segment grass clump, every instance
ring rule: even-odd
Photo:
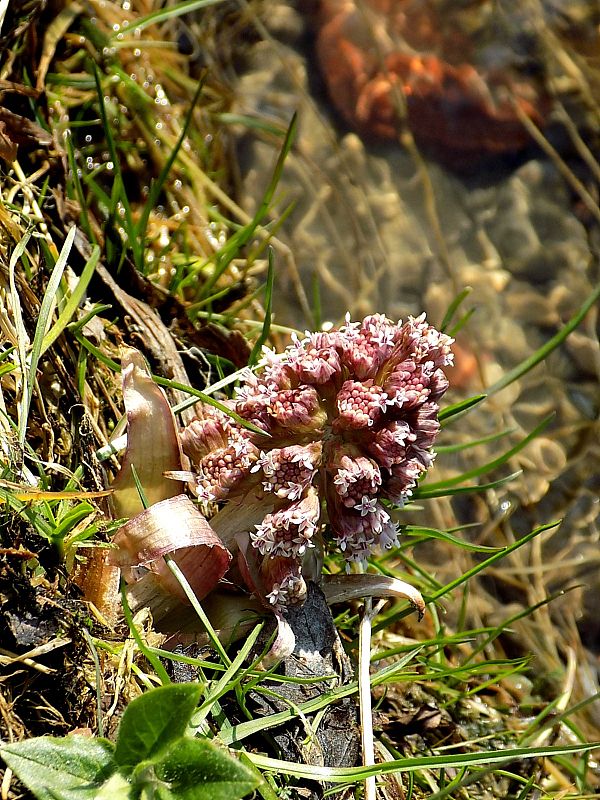
[[[424,480],[405,509],[392,509],[404,528],[400,547],[369,560],[368,572],[380,579],[411,581],[426,598],[428,614],[418,625],[404,599],[382,606],[337,597],[333,607],[340,650],[318,676],[264,663],[277,634],[245,594],[238,597],[245,642],[219,639],[218,599],[208,597],[196,610],[211,635],[191,648],[170,649],[147,611],[125,608],[125,621],[81,600],[118,587],[105,557],[116,528],[105,494],[110,475],[119,469],[113,441],[124,427],[118,357],[123,343],[141,348],[184,423],[197,396],[227,399],[242,367],[256,363],[261,346],[287,332],[270,320],[279,247],[269,217],[296,128],[276,132],[281,153],[257,212],[249,217],[230,196],[235,182],[233,146],[227,134],[231,99],[213,50],[208,49],[208,68],[181,52],[187,14],[203,9],[208,40],[220,15],[233,13],[233,24],[244,24],[225,4],[193,1],[156,10],[133,2],[46,9],[32,1],[4,18],[1,87],[3,107],[26,122],[24,141],[14,150],[17,122],[9,123],[0,189],[1,350],[0,355],[0,498],[3,521],[0,537],[1,660],[8,673],[2,700],[1,747],[7,767],[2,784],[3,798],[20,796],[13,771],[36,797],[64,796],[66,775],[88,783],[88,797],[131,796],[202,797],[203,769],[231,773],[230,785],[210,790],[225,800],[255,791],[263,797],[365,796],[425,798],[508,797],[594,797],[600,781],[595,760],[597,695],[585,687],[585,653],[571,620],[569,645],[557,636],[553,607],[571,603],[570,594],[544,592],[540,543],[558,524],[546,521],[524,532],[511,526],[510,509],[501,507],[485,527],[445,524],[444,511],[455,498],[500,497],[503,486],[520,478],[513,462],[551,421],[543,420],[518,444],[503,445],[504,430],[445,448],[447,453],[468,452],[497,439],[501,454],[455,475]],[[445,430],[545,359],[579,325],[600,294],[598,289],[551,342],[481,395],[453,403],[440,414]],[[371,758],[363,766],[356,741],[358,700],[372,708]],[[64,760],[54,787],[22,766],[29,748],[37,748],[34,759],[44,768],[62,751]],[[512,584],[519,601],[490,611],[486,581]],[[194,770],[195,787],[175,786],[175,770]],[[330,737],[348,731],[347,752],[338,759]],[[329,555],[324,570],[334,580],[343,569],[339,558]],[[70,774],[68,747],[79,749],[80,762]],[[37,740],[77,732],[94,738]],[[174,715],[173,697],[180,697],[186,712]],[[450,332],[461,297],[444,322]],[[373,630],[365,635],[365,613]]]

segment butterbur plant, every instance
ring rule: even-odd
[[[132,609],[147,605],[158,622],[187,599],[193,603],[209,594],[229,569],[228,582],[242,583],[278,618],[279,634],[269,658],[282,658],[294,649],[294,633],[284,620],[290,607],[306,600],[308,578],[320,583],[325,551],[341,551],[349,571],[353,563],[365,564],[372,550],[391,548],[397,543],[398,531],[389,511],[406,502],[420,477],[433,462],[432,446],[438,431],[438,402],[448,385],[442,368],[450,364],[452,339],[429,325],[423,316],[396,324],[382,315],[370,315],[360,323],[348,320],[340,329],[298,337],[280,354],[267,350],[255,374],[247,369],[233,399],[215,405],[205,402],[198,405],[198,418],[179,432],[163,392],[152,380],[139,353],[128,349],[122,359],[124,398],[128,422],[128,445],[111,499],[117,515],[131,518],[115,537],[110,562],[123,570]],[[375,594],[405,597],[422,613],[425,605],[418,590],[399,580],[379,575],[363,575],[359,585],[347,586],[347,597]],[[202,503],[220,507],[207,524],[199,509],[180,493],[183,479]],[[152,491],[140,513],[146,484]],[[331,587],[338,597],[340,586]]]
[[[364,565],[372,550],[396,546],[399,531],[389,512],[389,505],[402,506],[435,457],[432,448],[439,429],[437,404],[449,385],[442,368],[452,363],[451,338],[429,325],[423,315],[398,324],[381,315],[370,315],[361,322],[347,321],[340,329],[298,337],[280,354],[267,350],[256,374],[248,373],[229,408],[254,428],[245,427],[220,410],[205,406],[202,417],[189,424],[181,434],[182,449],[192,463],[190,486],[201,500],[230,504],[235,513],[226,513],[228,529],[239,549],[241,570],[249,586],[280,615],[291,604],[301,603],[306,595],[305,576],[319,576],[323,552],[331,548],[341,551],[349,568],[354,561]],[[218,514],[214,525],[220,529]]]

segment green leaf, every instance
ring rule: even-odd
[[[166,754],[155,766],[156,777],[169,784],[171,797],[175,800],[236,800],[243,797],[253,790],[259,782],[255,774],[233,757],[224,749],[205,739],[197,739],[184,738],[174,743]]]
[[[115,772],[101,787],[94,795],[94,800],[134,800],[136,796],[134,789],[126,777],[119,772]],[[79,790],[76,790],[72,800],[77,800],[80,797]],[[64,800],[71,800],[65,796]]]
[[[155,758],[177,739],[185,733],[191,716],[199,701],[202,688],[197,684],[173,684],[150,690],[130,703],[123,714],[119,729],[115,754],[115,761],[119,767],[132,768],[142,761]]]
[[[94,800],[99,797],[101,788],[112,777],[115,770],[113,758],[113,745],[104,739],[73,735],[65,738],[42,737],[0,746],[0,754],[6,763],[22,782],[38,800]],[[112,794],[116,800],[127,795]]]

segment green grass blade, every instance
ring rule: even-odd
[[[457,578],[436,590],[425,598],[427,603],[434,602],[468,581],[481,572],[504,558],[511,553],[523,546],[542,533],[558,526],[561,521],[556,521],[538,527],[526,535],[495,553],[483,561],[475,565]],[[404,608],[399,611],[392,612],[384,617],[373,629],[373,634],[385,629],[395,621],[411,613],[410,609]]]
[[[250,240],[268,212],[281,176],[288,155],[293,145],[297,131],[297,117],[295,113],[291,120],[283,143],[275,165],[271,179],[258,208],[251,221],[236,232],[228,241],[218,258],[218,266],[202,288],[204,296],[209,293],[219,278],[236,255]]]
[[[438,455],[443,454],[451,454],[459,452],[485,444],[491,443],[514,433],[518,429],[514,428],[510,428],[503,431],[486,436],[476,440],[472,440],[467,442],[453,445],[446,445],[436,446],[435,450]]]
[[[193,590],[179,566],[169,553],[163,556],[163,557],[169,569],[176,579],[184,592],[190,604],[198,616],[208,635],[213,647],[216,651],[224,664],[229,667],[231,664],[231,660],[227,654],[216,633]]]
[[[94,246],[92,253],[85,265],[76,287],[74,288],[56,322],[44,337],[42,342],[40,355],[44,353],[54,342],[58,338],[70,321],[82,301],[87,288],[94,272],[100,256],[100,247]]]
[[[538,734],[543,730],[549,728],[554,728],[564,722],[572,731],[574,727],[570,721],[571,717],[588,706],[597,702],[600,700],[600,692],[596,692],[560,713],[552,715],[549,719],[545,719]]]
[[[248,752],[247,757],[259,768],[304,779],[340,783],[364,781],[369,776],[386,774],[396,772],[410,772],[437,769],[459,769],[464,767],[493,764],[499,765],[524,759],[533,759],[578,753],[589,752],[600,748],[600,741],[584,744],[523,748],[512,748],[500,750],[489,750],[470,753],[450,753],[434,756],[423,756],[415,758],[401,758],[367,767],[324,767],[288,762]]]
[[[249,736],[276,726],[296,717],[300,714],[310,714],[330,705],[338,700],[356,693],[358,689],[358,683],[355,681],[348,684],[326,691],[307,701],[298,705],[296,709],[289,708],[281,712],[258,718],[236,725],[231,728],[220,733],[219,738],[223,743],[230,745],[241,741]],[[416,646],[397,661],[379,670],[371,675],[371,685],[377,685],[391,679],[392,674],[397,674],[402,669],[422,651],[422,647]],[[260,691],[260,684],[256,687]]]
[[[104,101],[104,94],[102,89],[100,71],[94,62],[94,76],[100,115],[108,149],[113,166],[114,174],[111,196],[111,204],[109,210],[109,221],[106,226],[107,240],[107,246],[110,239],[109,224],[118,219],[118,202],[122,204],[124,212],[124,219],[120,222],[125,225],[127,230],[127,243],[131,249],[135,264],[139,271],[143,272],[143,251],[135,234],[135,228],[130,204],[124,186],[119,157],[111,125],[108,118]]]
[[[36,511],[40,504],[34,504],[22,501],[15,497],[10,490],[0,487],[0,502],[2,506],[6,506],[25,519],[29,521],[36,533],[51,542],[53,541],[53,526],[40,514]]]
[[[535,604],[519,611],[505,620],[496,627],[488,632],[484,639],[469,653],[467,658],[463,662],[465,664],[473,660],[507,629],[516,622],[521,619],[531,615],[540,608],[550,603],[559,597],[565,595],[567,591],[562,589],[557,591]]]
[[[131,24],[129,29],[120,29],[113,34],[110,41],[120,35],[126,35],[130,32],[133,36],[137,36],[139,32],[152,25],[158,25],[175,18],[195,11],[204,8],[220,4],[224,0],[187,0],[187,1],[160,9],[137,19]]]
[[[77,230],[76,226],[72,226],[68,233],[47,285],[40,308],[31,350],[29,367],[23,399],[22,413],[19,420],[18,439],[22,446],[25,441],[27,424],[30,406],[40,357],[42,353],[43,340],[50,323],[50,317],[55,303],[55,299]]]
[[[214,115],[215,121],[228,125],[242,125],[248,129],[254,129],[269,134],[278,138],[284,138],[286,131],[285,127],[280,126],[260,117],[256,117],[244,114],[224,112]]]
[[[207,404],[216,408],[226,414],[243,427],[264,437],[269,438],[270,434],[246,420],[227,406],[211,397],[203,392],[181,383],[152,374],[153,379],[158,385],[188,393],[197,397]]]
[[[491,395],[500,391],[521,377],[542,361],[566,339],[571,332],[577,328],[593,305],[600,299],[600,283],[582,305],[578,311],[564,327],[533,354],[504,375],[497,382],[487,389],[487,393]]]
[[[417,500],[422,500],[440,497],[477,492],[481,492],[490,489],[495,489],[500,487],[519,477],[522,473],[521,469],[509,475],[488,483],[480,484],[473,484],[468,486],[433,488],[429,487],[419,488],[413,492],[412,499]]]
[[[501,560],[514,551],[518,549],[542,533],[558,526],[561,521],[556,521],[539,526],[529,533],[511,544],[503,548],[482,562],[476,565],[459,577],[447,584],[427,598],[428,602],[437,600],[489,567]]]
[[[474,307],[468,310],[448,332],[450,336],[455,337],[466,325],[474,314],[476,310]]]
[[[25,253],[30,238],[34,231],[30,228],[17,244],[11,256],[9,264],[9,283],[17,340],[17,350],[19,363],[24,383],[20,404],[19,419],[24,421],[17,430],[17,439],[23,447],[25,439],[25,433],[27,425],[27,418],[29,403],[27,399],[29,378],[28,379],[26,345],[28,337],[23,320],[20,301],[15,278],[15,271],[17,263]]]
[[[69,166],[71,173],[71,183],[74,189],[76,198],[80,208],[80,213],[79,217],[81,226],[87,237],[90,242],[96,241],[89,218],[88,209],[88,205],[85,198],[77,162],[71,133],[65,137],[65,145]],[[69,125],[72,126],[72,121]]]
[[[415,537],[422,541],[430,539],[434,539],[448,542],[462,549],[474,552],[496,552],[501,549],[482,545],[477,545],[466,541],[454,535],[448,531],[442,531],[437,529],[417,526],[407,526],[401,530],[403,536]]]
[[[456,634],[447,634],[434,638],[420,640],[419,645],[424,649],[432,647],[436,652],[443,648],[464,643],[470,643],[474,641],[480,636],[492,633],[494,629],[487,627],[483,627],[464,631]],[[375,662],[388,659],[396,655],[401,654],[414,649],[414,643],[408,643],[395,647],[389,647],[384,650],[378,651],[371,656],[371,662]]]
[[[263,346],[268,339],[270,333],[272,317],[272,306],[274,279],[274,259],[273,248],[269,246],[268,253],[268,270],[265,291],[264,311],[265,315],[263,326],[260,334],[251,352],[248,362],[248,366],[253,367],[259,359]]]
[[[445,332],[450,324],[458,308],[471,293],[473,287],[467,286],[454,298],[448,307],[440,326],[440,331]]]
[[[100,72],[96,64],[94,64],[94,76],[97,98],[99,105],[99,109],[103,130],[106,137],[106,142],[110,157],[113,162],[113,167],[117,176],[120,172],[120,164],[111,125],[109,124],[104,101],[104,94],[101,83],[101,77]]]
[[[473,478],[479,477],[494,470],[503,465],[515,455],[522,450],[546,428],[554,418],[554,413],[547,417],[531,432],[513,447],[497,458],[478,467],[460,474],[458,476],[434,483],[426,483],[423,488],[426,490],[439,490],[455,486]]]
[[[134,464],[131,464],[131,472],[138,496],[142,505],[143,509],[148,509],[150,506],[146,493]]]
[[[270,435],[241,417],[225,405],[201,391],[187,385],[152,374],[152,379],[159,385],[163,387],[181,391],[191,395],[201,400],[207,404],[221,411],[229,416],[239,424],[249,430],[267,437]],[[82,334],[75,328],[73,328],[74,335],[78,342],[89,352],[109,368],[116,372],[120,372],[121,368],[119,364],[108,357]]]
[[[454,416],[463,413],[486,399],[487,395],[485,394],[479,394],[456,403],[441,410],[438,415],[439,422],[443,422]]]
[[[239,674],[244,662],[255,644],[258,637],[264,626],[264,622],[258,624],[248,636],[234,659],[221,676],[214,686],[210,685],[207,697],[198,708],[195,712],[190,722],[190,728],[193,730],[199,730],[210,711],[212,705],[222,697],[225,693],[231,689],[230,684],[236,679],[236,675],[241,679]]]
[[[144,641],[140,633],[135,624],[129,605],[126,591],[127,587],[126,583],[122,579],[121,584],[121,595],[123,615],[131,633],[140,651],[152,666],[156,674],[163,685],[171,684],[171,680],[165,668],[159,658],[153,654]]]
[[[150,190],[143,209],[142,214],[136,229],[137,237],[142,247],[144,246],[150,213],[155,209],[161,192],[186,136],[193,118],[193,113],[202,93],[204,85],[204,80],[202,79],[198,82],[198,86],[186,115],[181,132],[176,142],[164,164],[157,178],[152,180]]]
[[[314,330],[321,330],[323,320],[322,317],[322,313],[321,292],[318,272],[316,271],[312,273],[311,283],[312,307],[311,309],[313,317],[313,324]]]

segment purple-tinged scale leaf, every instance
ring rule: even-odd
[[[153,381],[143,357],[139,351],[131,348],[125,351],[121,361],[124,404],[127,416],[127,446],[119,473],[113,483],[112,507],[116,517],[132,517],[142,510],[143,506],[131,467],[134,467],[149,506],[181,493],[181,484],[164,477],[164,471],[182,470],[182,457],[178,431],[174,416],[163,390]]]
[[[163,556],[170,554],[181,569],[197,597],[201,599],[213,589],[228,570],[231,559],[231,554],[196,507],[186,495],[178,495],[155,504],[138,514],[121,527],[113,540],[118,549],[111,552],[111,561],[122,568],[127,582],[135,582],[135,567],[148,568],[161,588],[184,602],[188,602],[185,593],[165,563]]]
[[[329,605],[367,597],[390,598],[396,597],[406,599],[422,618],[425,608],[425,604],[420,592],[410,584],[395,578],[369,573],[347,575],[339,574],[324,577],[322,588]]]

